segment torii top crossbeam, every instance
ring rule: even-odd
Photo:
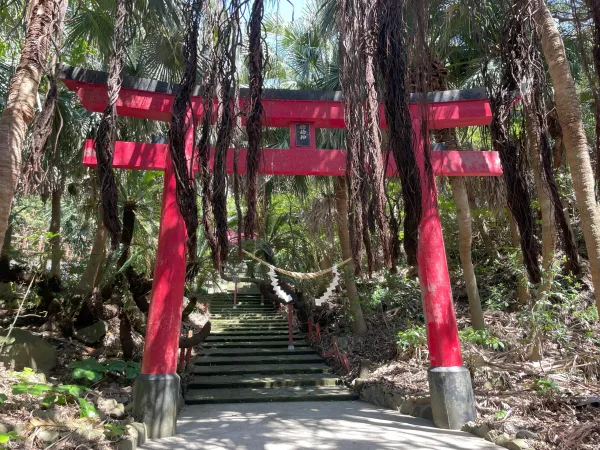
[[[116,142],[114,154],[115,166],[128,169],[165,171],[159,236],[141,374],[133,394],[149,390],[163,396],[178,398],[177,355],[186,267],[185,248],[186,235],[185,226],[176,201],[176,180],[167,146],[163,144]],[[435,421],[438,426],[453,427],[444,416],[450,408],[461,411],[460,424],[476,417],[469,373],[463,366],[441,226],[437,206],[437,193],[430,182],[431,173],[425,167],[425,138],[421,131],[421,104],[415,96],[409,107],[413,121],[413,146],[421,180],[422,215],[419,227],[418,258],[419,279],[426,320],[430,365],[429,379]],[[318,150],[315,143],[315,128],[344,128],[344,106],[340,92],[323,92],[264,90],[264,126],[290,128],[290,149],[264,149],[261,167],[263,173],[280,174],[343,175],[345,166],[345,153],[341,150]],[[437,92],[428,94],[426,121],[429,129],[450,128],[490,124],[492,116],[491,109],[483,89]],[[117,104],[118,115],[170,122],[176,86],[161,82],[125,77]],[[498,176],[503,172],[496,152],[432,151],[432,161],[435,173],[453,176]],[[89,111],[102,112],[107,102],[106,73],[73,68],[64,70],[60,77],[68,88],[76,92],[84,107]],[[84,163],[90,167],[96,164],[93,142],[87,141]],[[197,119],[202,115],[201,98],[194,96],[191,101]],[[186,140],[188,154],[192,153],[194,127],[189,127]],[[155,412],[163,420],[168,408],[161,406]],[[245,93],[242,89],[239,105],[243,111],[246,104]],[[380,127],[386,128],[382,104]],[[145,409],[154,409],[154,400],[150,398]],[[387,175],[393,175],[395,167],[389,166]]]

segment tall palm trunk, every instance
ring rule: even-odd
[[[512,246],[519,252],[521,263],[522,261],[522,257],[520,245],[520,238],[518,229],[515,221],[512,214],[508,208],[507,212],[511,235],[511,240]],[[525,304],[529,297],[527,285],[528,285],[528,280],[525,274],[521,274],[518,278],[517,282],[518,284],[518,300],[521,305]]]
[[[100,206],[98,210],[97,228],[95,234],[92,248],[88,262],[86,267],[77,286],[76,291],[83,294],[90,293],[95,286],[97,285],[100,268],[105,255],[105,249],[108,232],[107,228],[104,226],[102,218],[102,209]]]
[[[554,86],[555,100],[558,117],[562,130],[566,153],[572,176],[572,180],[582,224],[583,232],[590,264],[593,284],[596,295],[596,304],[600,309],[600,212],[595,197],[593,172],[588,151],[587,139],[583,125],[581,107],[563,42],[560,33],[544,0],[539,0],[536,19],[541,28],[542,48]]]
[[[335,196],[337,215],[337,230],[341,248],[343,260],[352,258],[352,252],[350,244],[350,240],[348,224],[348,211],[345,177],[335,177],[334,182]],[[353,317],[353,323],[352,328],[355,333],[362,334],[367,333],[367,327],[359,301],[358,293],[354,278],[355,271],[353,262],[351,262],[344,267],[345,274],[344,279],[351,312]]]
[[[468,192],[466,186],[464,177],[449,177],[449,181],[452,190],[457,212],[458,227],[459,235],[459,254],[468,296],[472,325],[474,329],[479,330],[485,328],[483,313],[472,258],[472,224]],[[444,142],[450,149],[459,149],[459,144],[456,131],[452,129],[443,129],[434,131],[435,140],[441,143]],[[441,81],[439,86],[443,89],[446,87],[445,82]]]
[[[457,213],[459,237],[459,254],[466,286],[471,316],[472,327],[476,330],[485,329],[483,313],[471,254],[472,248],[472,226],[470,210],[466,186],[464,178],[460,177],[450,177],[449,181],[451,186],[456,207]]]
[[[10,84],[5,108],[0,119],[0,242],[3,241],[6,232],[11,205],[21,170],[21,156],[28,127],[34,119],[37,94],[40,81],[49,52],[51,41],[51,33],[62,30],[62,19],[67,4],[67,0],[31,0],[29,10],[27,29],[19,63]]]
[[[62,192],[60,188],[57,188],[52,190],[51,209],[51,219],[49,231],[52,236],[50,240],[51,248],[51,265],[50,276],[60,279],[60,266],[62,254],[61,247],[60,231],[61,221],[61,202]]]
[[[543,294],[549,290],[551,281],[550,275],[550,271],[554,256],[556,241],[556,230],[552,200],[542,178],[541,156],[541,149],[540,134],[535,130],[539,130],[539,124],[535,115],[526,112],[526,131],[529,144],[530,159],[532,164],[532,168],[542,219],[542,266],[543,270],[542,283],[539,287],[537,297],[540,298]]]

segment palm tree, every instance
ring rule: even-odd
[[[27,29],[23,44],[19,63],[11,81],[5,107],[0,118],[0,241],[3,241],[8,224],[9,213],[21,170],[21,156],[28,127],[34,119],[36,102],[38,89],[42,74],[48,70],[47,63],[51,49],[52,41],[62,34],[63,21],[67,4],[67,0],[32,0],[29,5]]]
[[[600,310],[600,215],[594,189],[594,177],[589,155],[588,144],[583,124],[580,100],[576,90],[570,66],[566,56],[565,47],[560,33],[545,1],[539,0],[537,6],[536,20],[540,26],[543,52],[554,87],[555,102],[559,121],[563,132],[563,136],[567,158],[571,171],[574,190],[581,219],[586,246],[591,268],[592,280],[596,297],[596,305]]]

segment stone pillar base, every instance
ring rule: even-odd
[[[466,423],[476,418],[476,412],[470,374],[466,367],[433,367],[428,370],[428,379],[430,390],[431,403],[434,423],[437,427],[446,429],[459,430]]]
[[[133,396],[133,414],[136,420],[142,422],[146,425],[149,439],[153,439],[174,436],[176,433],[177,415],[180,396],[180,377],[176,374],[142,374],[137,377],[134,385]]]

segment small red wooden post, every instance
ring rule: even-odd
[[[288,329],[289,341],[288,350],[292,351],[295,350],[293,338],[293,305],[289,303],[287,307],[288,311]]]
[[[261,306],[264,306],[264,296],[265,295],[261,294]]]
[[[319,345],[321,341],[320,326],[320,325],[318,322],[315,327],[315,333],[317,345]]]

